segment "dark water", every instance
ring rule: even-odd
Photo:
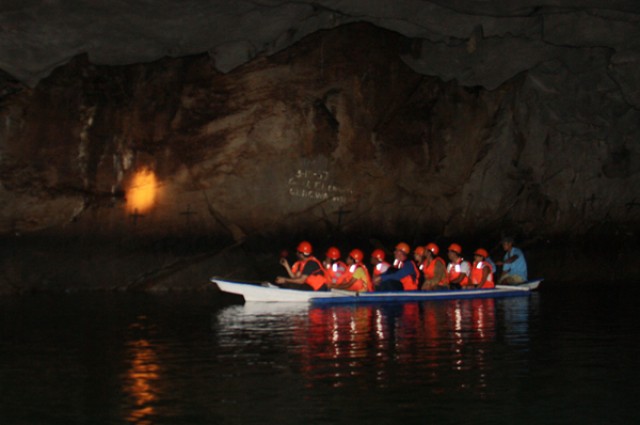
[[[344,306],[329,308],[246,306],[223,303],[215,294],[179,295],[81,294],[0,298],[1,324],[0,361],[0,424],[352,424],[357,423],[406,424],[632,424],[640,421],[640,414],[635,407],[639,388],[640,337],[636,299],[640,292],[633,287],[605,290],[591,287],[556,287],[545,281],[546,287],[530,297],[500,300],[446,301],[356,307]]]

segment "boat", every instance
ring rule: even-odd
[[[498,285],[493,289],[418,291],[370,292],[359,293],[350,291],[333,289],[329,291],[306,291],[281,288],[269,282],[255,283],[232,281],[214,277],[209,280],[222,292],[242,296],[245,302],[307,303],[316,305],[325,304],[398,302],[411,301],[444,300],[483,298],[501,298],[523,296],[527,296],[540,285],[542,279],[528,281],[517,285]]]

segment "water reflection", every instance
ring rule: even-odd
[[[530,323],[529,311],[532,309],[534,310],[538,308],[539,300],[538,293],[530,295],[532,297],[516,298],[507,303],[503,304],[502,310],[504,319],[505,337],[506,342],[513,346],[520,346],[524,349],[528,350],[530,339],[529,335]]]
[[[184,299],[173,294],[159,297],[94,294],[67,294],[63,296],[0,297],[3,331],[0,346],[1,424],[230,424],[296,424],[413,423],[460,424],[478,422],[494,424],[601,423],[624,425],[638,423],[638,412],[633,402],[638,384],[637,361],[639,350],[636,286],[593,290],[551,289],[528,297],[489,301],[445,301],[408,304],[315,308],[305,306],[214,305],[199,294]]]
[[[129,357],[131,358],[124,382],[125,385],[124,392],[130,396],[131,400],[130,406],[131,410],[126,417],[127,422],[142,425],[149,425],[153,423],[152,418],[155,414],[155,405],[157,404],[158,394],[157,386],[160,379],[160,367],[158,357],[154,346],[146,339],[139,339],[128,342]]]
[[[505,355],[501,350],[499,338],[527,340],[528,298],[502,300],[484,299],[395,304],[309,307],[305,305],[255,305],[235,306],[220,313],[221,325],[273,334],[274,330],[286,328],[290,332],[281,332],[282,346],[298,360],[297,365],[307,387],[327,385],[334,387],[355,386],[355,391],[364,390],[372,386],[400,390],[403,385],[424,386],[424,392],[436,394],[454,388],[487,396],[494,393],[491,384],[496,374],[494,359]],[[508,332],[499,333],[498,321],[507,322],[502,328],[509,328]],[[517,323],[513,329],[509,323],[515,318]]]

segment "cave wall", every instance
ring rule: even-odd
[[[506,228],[526,237],[611,232],[638,227],[637,189],[640,167],[638,147],[639,113],[626,99],[621,86],[600,71],[608,62],[608,53],[602,49],[576,50],[571,56],[572,67],[551,59],[491,90],[423,75],[406,65],[409,57],[426,64],[425,44],[367,24],[353,24],[309,36],[291,48],[270,56],[261,56],[225,75],[216,70],[207,54],[126,66],[97,66],[82,55],[58,69],[32,89],[26,87],[2,99],[0,133],[1,149],[0,232],[9,233],[57,229],[63,232],[122,232],[179,233],[187,231],[230,234],[236,241],[255,233],[305,230],[363,232],[374,227],[381,234],[404,233],[450,235],[487,233],[494,237]],[[126,206],[133,173],[143,167],[153,170],[158,178],[158,195],[153,209],[136,215]]]

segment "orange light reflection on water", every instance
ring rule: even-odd
[[[128,384],[125,390],[133,399],[133,408],[126,418],[128,422],[140,425],[149,425],[153,423],[151,418],[155,412],[153,404],[157,399],[157,392],[155,388],[155,383],[160,378],[159,371],[160,369],[156,353],[150,343],[145,339],[132,342],[131,347],[133,357],[130,367],[127,373],[127,380]]]

